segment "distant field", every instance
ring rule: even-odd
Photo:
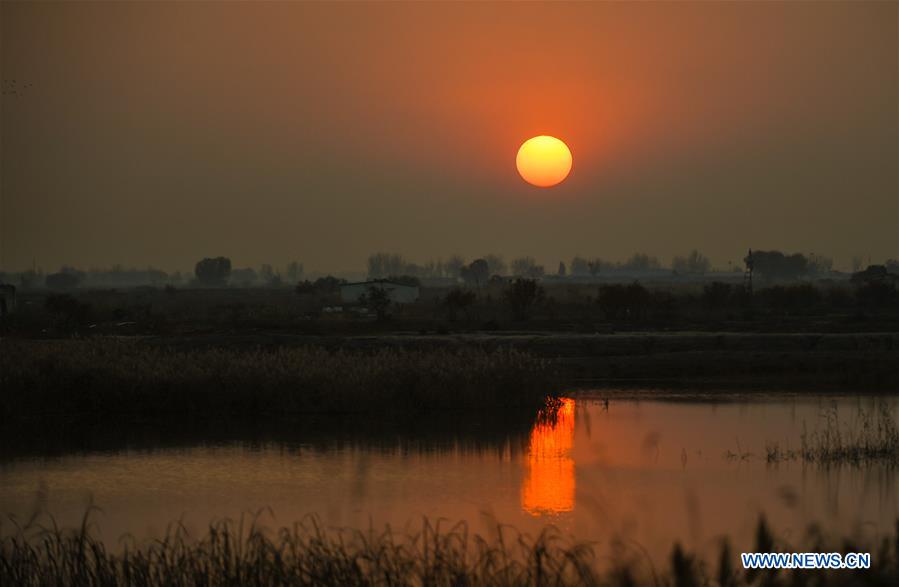
[[[254,333],[220,333],[173,337],[163,336],[144,338],[145,344],[180,348],[228,347],[235,348],[308,346],[369,352],[378,349],[477,350],[490,353],[498,349],[512,349],[534,356],[553,360],[558,367],[560,385],[586,386],[650,385],[657,386],[702,385],[780,387],[810,386],[814,389],[865,389],[898,390],[899,384],[899,333],[725,333],[691,332],[592,334],[521,332],[495,333],[465,333],[445,335],[393,334],[342,336],[317,336],[258,332]]]
[[[856,287],[846,283],[791,284],[758,288],[750,298],[736,284],[720,283],[651,284],[633,289],[608,290],[609,284],[542,282],[542,296],[527,308],[525,320],[511,311],[507,285],[493,284],[468,290],[473,294],[471,303],[455,307],[449,299],[450,287],[423,287],[417,303],[390,306],[385,320],[378,321],[366,308],[344,304],[335,290],[314,290],[298,293],[291,287],[271,288],[168,289],[147,287],[124,289],[74,289],[64,293],[36,290],[19,291],[17,312],[0,324],[0,332],[22,337],[50,337],[98,334],[148,334],[175,335],[220,332],[278,331],[295,334],[342,335],[406,332],[425,334],[526,331],[584,333],[634,331],[776,332],[899,332],[899,296],[894,289]]]

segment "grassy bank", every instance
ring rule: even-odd
[[[0,361],[0,419],[9,420],[55,415],[130,415],[146,417],[176,414],[202,417],[301,414],[419,412],[460,410],[521,409],[533,412],[543,406],[553,387],[553,363],[510,348],[486,352],[476,349],[432,350],[383,349],[368,351],[326,350],[314,347],[237,349],[207,348],[179,350],[118,339],[100,338],[87,340],[47,341],[3,340]]]
[[[763,518],[758,522],[754,552],[871,552],[871,568],[863,570],[744,571],[737,553],[724,541],[716,561],[703,561],[674,544],[669,561],[659,564],[622,553],[610,561],[600,561],[591,545],[573,542],[550,528],[535,538],[517,534],[506,527],[497,527],[497,536],[489,539],[472,533],[464,523],[448,528],[425,521],[419,534],[401,535],[388,531],[324,531],[313,517],[272,533],[251,520],[213,523],[203,535],[193,538],[181,527],[173,523],[164,539],[141,545],[126,540],[122,549],[113,553],[96,537],[87,516],[79,529],[67,531],[56,528],[14,527],[0,538],[0,584],[27,586],[50,585],[160,586],[215,585],[268,586],[319,585],[364,586],[425,585],[441,586],[644,585],[663,586],[820,585],[895,585],[899,580],[899,531],[878,544],[860,545],[844,539],[837,545],[812,533],[807,545],[788,545],[772,535]]]

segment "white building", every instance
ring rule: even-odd
[[[351,283],[344,284],[340,286],[341,299],[344,303],[358,303],[361,297],[367,294],[370,288],[377,288],[386,290],[390,298],[391,302],[399,304],[412,303],[418,300],[419,296],[419,287],[410,285],[396,283],[384,280],[371,281]]]

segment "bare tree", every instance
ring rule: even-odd
[[[302,276],[304,272],[304,268],[303,264],[296,261],[292,261],[287,265],[286,272],[286,276],[288,280],[292,283],[296,283]]]
[[[483,259],[477,259],[467,266],[463,267],[460,273],[462,278],[467,282],[475,284],[478,288],[488,280],[490,274],[487,261]]]
[[[545,272],[543,266],[537,265],[534,258],[529,256],[518,258],[513,260],[511,265],[513,275],[535,279],[543,276]]]
[[[488,265],[488,270],[490,275],[504,275],[507,270],[507,266],[502,256],[491,254],[487,254],[484,258]]]
[[[461,271],[465,265],[465,261],[463,257],[459,255],[453,255],[445,262],[444,266],[448,277],[456,278],[460,277]]]
[[[389,275],[398,275],[408,273],[407,268],[407,264],[403,257],[398,254],[380,252],[370,255],[367,261],[368,277],[372,279],[383,278]]]
[[[205,258],[198,262],[195,267],[195,275],[201,284],[209,286],[222,286],[226,283],[231,272],[231,262],[229,258],[223,257],[217,257],[215,258]]]
[[[512,312],[514,319],[524,321],[530,317],[533,308],[545,298],[545,293],[543,289],[535,279],[516,278],[509,286],[505,293],[505,298]]]
[[[678,273],[693,274],[704,274],[710,271],[711,264],[708,258],[702,255],[699,251],[694,249],[689,254],[687,257],[675,256],[672,261],[672,269]]]
[[[375,311],[378,321],[385,321],[389,316],[389,309],[391,305],[390,295],[386,288],[376,285],[368,286],[367,292],[359,298],[360,303]]]

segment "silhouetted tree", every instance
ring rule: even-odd
[[[303,274],[304,270],[303,264],[296,261],[292,261],[287,265],[285,274],[288,282],[292,283],[296,283],[300,279]]]
[[[513,275],[521,277],[525,277],[535,279],[542,277],[545,272],[543,266],[538,265],[533,257],[522,257],[513,260],[511,265]]]
[[[296,293],[300,295],[308,295],[312,294],[323,295],[333,295],[339,293],[341,285],[345,284],[346,280],[329,275],[316,279],[313,283],[308,280],[298,283],[295,289]]]
[[[515,278],[504,293],[507,302],[515,319],[523,321],[529,318],[532,310],[536,305],[545,299],[545,291],[535,279],[521,278]]]
[[[276,270],[275,270],[271,264],[263,264],[260,269],[259,276],[264,285],[268,287],[281,287],[283,280],[280,273]]]
[[[205,258],[198,262],[195,267],[195,275],[200,283],[207,286],[223,286],[227,281],[231,272],[231,259],[224,257],[218,257],[214,258]]]
[[[489,275],[504,275],[507,270],[507,266],[502,256],[492,254],[488,254],[483,259],[487,262]]]
[[[833,263],[833,259],[829,257],[818,255],[813,255],[809,258],[808,265],[808,272],[811,274],[820,275],[829,273],[832,269]]]
[[[634,271],[646,271],[660,268],[660,263],[656,257],[652,257],[644,253],[636,253],[622,265],[622,268]]]
[[[765,281],[798,279],[808,273],[808,260],[801,254],[786,255],[779,251],[757,251],[752,251],[753,271]],[[748,260],[748,256],[744,261]]]
[[[579,256],[572,257],[570,264],[570,269],[571,275],[576,276],[581,276],[589,274],[589,267],[588,262],[586,259]]]
[[[487,281],[490,274],[487,261],[483,259],[476,259],[470,264],[462,268],[460,275],[467,283],[473,284],[478,288]]]
[[[870,265],[863,271],[859,271],[852,274],[850,282],[856,286],[855,295],[859,305],[872,307],[885,306],[897,300],[897,290],[896,286],[899,276],[888,271],[887,265]]]
[[[404,258],[398,254],[380,252],[370,255],[367,262],[368,270],[368,277],[371,279],[383,278],[391,274],[398,275],[406,273],[407,264]]]
[[[361,304],[375,311],[378,321],[385,321],[389,316],[389,309],[391,305],[391,301],[389,291],[384,287],[377,285],[372,285],[367,288],[366,293],[361,296],[359,300]]]
[[[893,281],[896,279],[887,269],[886,265],[870,265],[863,271],[859,271],[852,274],[850,278],[850,282],[857,285],[874,282]]]
[[[447,277],[456,278],[460,277],[462,269],[465,265],[465,259],[459,255],[452,255],[444,264]]]
[[[460,288],[454,288],[447,293],[444,303],[447,309],[449,321],[455,321],[457,317],[457,313],[462,310],[466,310],[473,305],[476,299],[476,295],[473,291]]]
[[[708,258],[704,256],[695,249],[686,257],[676,256],[672,261],[672,268],[676,273],[691,274],[704,274],[711,270],[711,264]]]
[[[599,258],[590,259],[590,260],[576,255],[571,261],[570,268],[570,274],[574,276],[583,276],[590,275],[594,277],[599,274],[601,270],[606,264]]]

